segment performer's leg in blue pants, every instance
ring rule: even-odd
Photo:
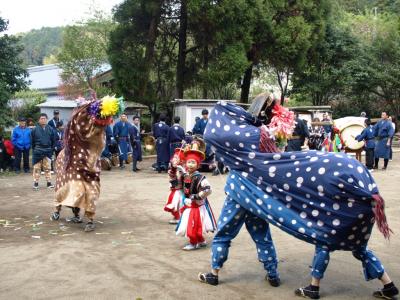
[[[385,271],[383,265],[370,249],[369,251],[366,246],[364,246],[359,248],[352,251],[354,257],[362,262],[364,274],[366,280],[379,279],[381,278]],[[311,273],[312,277],[319,279],[322,279],[328,265],[330,257],[330,251],[319,246],[316,246],[315,254],[314,256]]]
[[[278,263],[275,250],[270,232],[269,223],[249,212],[242,207],[236,202],[229,197],[226,198],[218,223],[218,231],[215,236],[212,243],[212,269],[217,270],[221,269],[224,263],[227,259],[231,240],[233,240],[239,232],[244,223],[252,238],[256,244],[258,257],[259,261],[263,263],[264,267],[270,278],[274,278],[278,277],[277,266]]]

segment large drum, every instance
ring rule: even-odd
[[[346,148],[350,149],[351,150],[359,150],[363,148],[365,143],[364,142],[364,141],[359,142],[354,138],[357,136],[363,131],[364,127],[358,124],[351,124],[353,125],[349,125],[341,130],[341,136],[345,144]]]
[[[346,149],[352,151],[357,151],[363,148],[365,143],[363,141],[359,142],[354,138],[362,132],[365,127],[364,123],[366,118],[362,117],[346,117],[334,120],[334,125],[339,129],[341,137],[344,142]]]
[[[110,159],[106,157],[101,157],[101,169],[103,170],[107,170],[107,171],[111,170],[112,166],[112,163]]]
[[[119,155],[117,154],[112,154],[112,156],[111,161],[113,166],[118,166],[119,164]]]

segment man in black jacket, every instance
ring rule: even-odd
[[[54,129],[49,125],[47,125],[47,115],[43,113],[40,116],[38,124],[31,132],[31,137],[33,153],[32,159],[34,184],[33,185],[34,190],[38,190],[39,186],[38,185],[41,173],[41,169],[43,168],[47,182],[47,188],[54,188],[54,186],[51,182],[51,158],[55,147],[56,141],[56,135]]]

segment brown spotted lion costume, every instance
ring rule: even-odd
[[[69,220],[78,223],[82,222],[79,216],[80,209],[85,210],[85,215],[89,220],[84,231],[90,231],[94,230],[93,220],[96,209],[96,201],[98,200],[100,192],[100,156],[105,144],[105,140],[104,127],[108,124],[97,122],[90,114],[88,109],[92,102],[88,102],[74,110],[71,119],[66,127],[64,136],[65,146],[58,156],[56,163],[57,176],[56,176],[55,199],[56,210],[52,216],[52,220],[57,220],[62,206],[71,207],[75,216]]]

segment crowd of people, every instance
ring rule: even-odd
[[[49,121],[45,113],[40,114],[36,127],[31,120],[23,118],[19,118],[18,125],[13,130],[10,139],[4,139],[3,135],[0,138],[0,168],[3,172],[7,170],[12,171],[18,174],[23,170],[24,173],[30,173],[32,165],[33,173],[33,187],[35,190],[39,189],[39,184],[40,176],[44,173],[48,188],[54,188],[51,178],[54,169],[53,162],[62,148],[62,139],[64,130],[62,121],[59,116],[59,111],[55,109],[53,118]],[[30,156],[33,161],[30,163]]]
[[[300,119],[296,113],[296,126],[294,130],[293,135],[288,142],[287,151],[300,151],[305,148],[320,150],[327,152],[345,152],[345,144],[338,128],[333,125],[328,115],[323,113],[322,121],[318,118],[313,119],[311,126],[307,126],[306,122]],[[354,138],[359,142],[364,141],[365,159],[367,168],[371,171],[378,169],[379,165],[379,160],[382,158],[384,162],[382,170],[386,170],[388,166],[388,162],[392,159],[393,154],[392,145],[395,132],[395,124],[391,117],[386,112],[382,112],[380,120],[374,125],[371,124],[371,120],[363,114],[360,116],[365,118],[365,127],[363,131]]]
[[[206,144],[196,136],[188,140],[177,116],[172,126],[166,125],[166,116],[162,115],[152,129],[157,151],[156,171],[161,172],[166,171],[169,176],[170,190],[164,210],[172,214],[171,224],[176,224],[175,233],[189,239],[183,250],[190,251],[206,247],[205,233],[215,232],[211,247],[211,271],[198,274],[198,279],[205,284],[219,285],[219,272],[227,260],[231,244],[244,224],[256,245],[258,260],[262,263],[266,272],[266,279],[272,287],[278,287],[281,283],[278,268],[278,260],[269,225],[273,224],[296,238],[315,245],[315,254],[312,264],[310,284],[295,290],[297,296],[315,299],[320,297],[319,288],[333,251],[340,250],[352,251],[353,256],[362,263],[366,280],[379,279],[384,287],[373,294],[379,298],[390,299],[399,293],[377,256],[367,246],[374,223],[387,239],[391,231],[386,221],[384,210],[384,201],[380,195],[373,178],[359,162],[344,155],[328,153],[344,151],[344,145],[339,132],[329,124],[329,118],[325,114],[321,127],[315,129],[328,140],[320,145],[326,152],[301,152],[310,136],[307,124],[296,115],[295,125],[285,152],[280,151],[272,134],[272,129],[254,119],[252,115],[233,104],[218,103],[209,122],[207,109],[202,110],[202,118],[197,119],[191,134],[204,137]],[[54,221],[60,220],[61,206],[71,207],[74,215],[69,221],[81,223],[80,210],[84,209],[88,221],[84,231],[93,231],[96,202],[100,193],[100,171],[97,164],[98,158],[117,154],[120,169],[124,169],[130,152],[132,156],[132,172],[139,171],[137,163],[142,160],[140,117],[134,116],[131,123],[122,111],[121,99],[104,97],[105,99],[84,102],[74,112],[63,137],[63,125],[59,118],[59,112],[54,111],[54,118],[49,121],[46,114],[41,114],[35,127],[29,128],[23,118],[13,131],[11,140],[1,139],[0,153],[2,165],[21,173],[21,162],[24,173],[30,172],[29,156],[32,151],[33,189],[38,190],[40,177],[44,173],[48,188],[56,188],[55,209],[50,218]],[[381,119],[374,127],[367,118],[366,127],[356,139],[365,142],[368,169],[378,167],[379,159],[383,157],[385,170],[391,155],[390,149],[395,129],[386,112],[382,112]],[[230,171],[225,187],[226,199],[217,223],[208,199],[212,191],[210,182],[198,171],[212,145],[218,155],[219,161],[227,165]],[[52,158],[59,156],[55,170],[65,170],[57,174],[56,186],[51,183]],[[120,119],[111,128],[112,118],[118,115]],[[104,129],[106,139],[102,141]],[[344,163],[350,168],[342,168]]]

